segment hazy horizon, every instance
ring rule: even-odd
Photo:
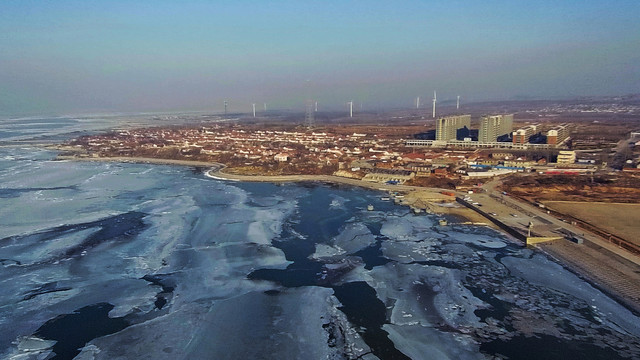
[[[640,5],[637,1],[577,1],[553,2],[548,0],[535,2],[484,1],[476,5],[463,2],[333,2],[281,1],[274,4],[255,2],[139,1],[134,4],[123,1],[58,1],[50,3],[27,1],[0,3],[0,114],[202,111],[223,111],[223,100],[229,100],[229,112],[249,112],[253,102],[259,110],[266,101],[270,109],[302,109],[305,98],[317,99],[322,110],[342,110],[349,99],[369,110],[412,106],[417,95],[427,108],[436,89],[439,101],[452,100],[459,94],[465,102],[527,98],[543,99],[640,93],[640,23],[636,20]]]

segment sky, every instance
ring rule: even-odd
[[[461,97],[461,101],[506,100],[520,98],[566,98],[578,96],[640,94],[640,0],[436,1],[307,1],[303,0],[261,1],[181,1],[1,0],[0,5],[0,114],[79,113],[146,111],[222,111],[224,99],[229,101],[229,111],[251,111],[251,102],[272,109],[304,109],[305,99],[318,100],[320,109],[333,110],[345,108],[349,99],[369,110],[413,106],[417,95],[427,107],[436,89],[439,101]]]

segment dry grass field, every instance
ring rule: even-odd
[[[621,237],[640,246],[640,238],[639,234],[640,226],[640,204],[618,203],[584,202],[562,201],[545,201],[544,204],[551,209],[563,213],[567,214],[591,224],[601,229]]]

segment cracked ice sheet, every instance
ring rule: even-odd
[[[414,261],[424,261],[438,259],[440,256],[431,252],[432,247],[432,243],[428,241],[418,242],[402,242],[382,241],[381,248],[384,257],[403,263],[410,263]]]
[[[346,253],[342,248],[335,247],[320,243],[315,245],[315,252],[309,257],[316,260],[329,258],[342,255]]]
[[[343,250],[347,253],[351,254],[375,244],[376,240],[375,236],[371,232],[365,224],[358,222],[350,222],[352,223],[347,223],[339,234],[330,241],[336,247]]]
[[[419,324],[425,326],[435,326],[439,323],[448,325],[455,328],[466,327],[482,327],[483,325],[474,314],[475,310],[486,307],[485,303],[473,296],[470,291],[460,283],[465,273],[459,270],[436,266],[410,265],[389,263],[384,266],[374,268],[371,272],[372,285],[376,290],[380,299],[386,303],[395,301],[391,316],[391,323],[399,325],[410,325]],[[393,299],[385,302],[385,299]]]
[[[531,259],[525,259],[517,257],[505,257],[500,260],[514,275],[520,277],[533,284],[550,288],[563,293],[567,293],[585,301],[592,306],[597,313],[605,314],[599,319],[613,327],[621,328],[628,332],[637,336],[640,335],[640,318],[599,290],[595,288],[558,264],[539,254],[535,254]]]
[[[82,241],[100,229],[90,228],[84,230],[80,230],[67,234],[61,234],[53,238],[45,239],[35,236],[20,238],[19,242],[9,239],[3,239],[6,241],[0,242],[0,259],[9,259],[13,262],[20,262],[20,266],[26,266],[50,261],[55,258],[62,256],[69,249],[82,243]],[[6,267],[11,263],[4,261]]]
[[[485,356],[478,352],[477,347],[470,338],[460,334],[450,334],[441,332],[430,328],[418,326],[401,326],[389,324],[385,324],[382,329],[389,333],[389,337],[397,349],[412,359],[435,360],[462,360],[485,359]]]
[[[6,296],[1,303],[10,305],[0,318],[3,329],[0,343],[7,350],[18,336],[32,333],[47,320],[93,303],[108,302],[115,305],[112,314],[121,315],[138,311],[153,312],[155,296],[161,289],[139,278],[147,274],[167,272],[180,281],[166,309],[181,302],[218,297],[234,296],[266,287],[246,280],[246,276],[255,266],[284,268],[289,264],[281,250],[268,246],[248,243],[248,225],[255,217],[255,209],[246,205],[246,192],[238,188],[209,180],[203,181],[180,168],[126,164],[110,168],[101,163],[82,163],[97,172],[118,169],[113,173],[101,177],[81,176],[85,173],[79,170],[78,182],[87,177],[87,182],[75,187],[81,190],[75,199],[87,199],[84,205],[55,208],[56,216],[79,223],[88,218],[95,220],[107,217],[83,213],[84,208],[105,206],[101,213],[140,211],[149,214],[142,219],[148,227],[134,237],[121,241],[109,241],[89,249],[80,256],[63,259],[57,263],[28,266],[10,266],[4,269],[2,280]],[[46,244],[36,244],[33,252],[21,253],[22,260],[28,263],[37,263],[45,254],[62,252],[95,232],[88,230],[56,237],[57,242]],[[236,219],[246,219],[236,230],[240,242],[215,246],[217,233],[211,231],[219,221],[215,214],[224,213],[219,206],[226,208],[237,206]],[[154,178],[144,183],[151,188],[140,191],[129,189],[127,184],[133,178]],[[274,201],[268,204],[287,211],[277,211],[282,219],[295,206]],[[39,294],[27,300],[21,299],[45,285],[55,291]],[[68,164],[69,179],[75,179],[76,163]],[[110,189],[99,190],[105,183],[104,178],[111,178]],[[14,209],[21,206],[27,210],[31,203],[13,203]],[[184,256],[187,250],[196,255]],[[34,229],[27,223],[23,229]],[[278,221],[272,215],[268,221]],[[12,199],[2,198],[2,203]]]
[[[37,360],[44,359],[53,354],[51,348],[56,342],[54,341],[46,340],[33,336],[24,336],[16,340],[17,346],[12,352],[6,354],[6,360]]]
[[[501,238],[504,236],[496,232],[493,234],[485,234],[486,231],[494,231],[481,228],[467,228],[465,233],[463,229],[456,229],[455,237],[450,239],[454,241],[468,243],[481,247],[492,249],[499,249],[507,246],[507,242]]]
[[[2,188],[18,191],[18,196],[9,198],[0,198],[0,216],[4,225],[0,228],[0,238],[12,235],[28,233],[61,225],[89,222],[115,214],[130,211],[130,205],[141,202],[138,198],[158,185],[162,178],[162,173],[168,173],[170,169],[159,167],[155,172],[143,173],[149,166],[129,164],[91,163],[71,162],[43,161],[35,163],[31,162],[29,166],[21,170],[19,175],[11,173],[3,177]],[[131,200],[125,197],[131,195]],[[136,181],[131,182],[133,176]]]
[[[402,216],[392,215],[386,216],[380,231],[381,234],[391,239],[398,241],[415,241],[423,238],[426,236],[418,236],[416,235],[432,233],[431,227],[435,224],[432,218],[428,216],[415,216],[411,214],[406,214]]]
[[[271,244],[272,239],[280,234],[285,217],[291,213],[290,206],[273,206],[266,210],[259,210],[255,211],[254,221],[250,223],[247,234],[249,241],[259,244]]]
[[[262,208],[258,209],[244,204],[235,204],[231,207],[222,211],[208,214],[204,214],[211,219],[199,219],[196,225],[202,228],[201,232],[206,232],[208,237],[217,243],[254,242],[252,243],[267,245],[271,244],[273,239],[277,238],[281,232],[284,221],[293,211],[296,205],[295,202],[277,202],[267,208]]]
[[[437,334],[439,341],[430,345],[428,340],[421,346],[414,340],[405,339],[396,343],[396,347],[407,354],[412,354],[416,351],[428,351],[424,354],[429,354],[431,350],[425,350],[432,347],[435,355],[442,351],[447,358],[475,358],[478,349],[469,336],[458,333],[438,331],[435,327],[448,326],[464,331],[470,327],[482,327],[483,325],[474,314],[475,309],[487,307],[482,301],[474,297],[460,282],[464,272],[457,270],[434,266],[410,265],[389,263],[375,268],[369,273],[371,277],[367,281],[376,290],[378,297],[391,310],[390,321],[392,325],[389,330],[395,331],[396,340],[400,340],[402,334],[415,336],[419,339],[432,338]]]
[[[11,345],[18,337],[33,333],[45,322],[62,314],[68,314],[88,304],[93,304],[103,302],[109,302],[117,306],[116,313],[129,313],[135,311],[150,311],[154,306],[154,296],[158,290],[150,286],[148,282],[138,279],[126,279],[106,280],[102,279],[91,284],[82,284],[62,282],[61,285],[71,285],[75,287],[68,291],[48,293],[36,296],[29,300],[17,301],[3,307],[3,314],[0,318],[0,326],[3,330],[0,340],[2,347],[1,351],[10,350]]]
[[[210,302],[192,302],[172,313],[126,329],[118,333],[93,340],[79,355],[78,359],[124,359],[139,358],[162,359],[253,359],[257,358],[292,359],[315,359],[338,358],[339,349],[327,347],[328,335],[323,326],[335,311],[331,298],[333,290],[319,287],[306,287],[286,290],[274,295],[268,295],[262,292],[252,292],[226,300]]]

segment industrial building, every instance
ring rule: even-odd
[[[451,116],[440,118],[436,120],[436,140],[446,141],[451,140],[456,140],[458,130],[466,128],[469,129],[471,126],[471,115],[459,115],[457,116]]]
[[[570,124],[565,123],[555,127],[547,132],[547,143],[551,145],[559,145],[568,139],[570,135],[569,128]]]
[[[529,142],[529,138],[537,132],[537,126],[535,125],[528,125],[524,127],[517,130],[512,133],[513,141],[514,144],[525,144]]]
[[[480,120],[480,126],[478,140],[481,143],[487,143],[496,142],[499,136],[511,133],[513,130],[513,114],[507,114],[503,115],[483,116]]]

